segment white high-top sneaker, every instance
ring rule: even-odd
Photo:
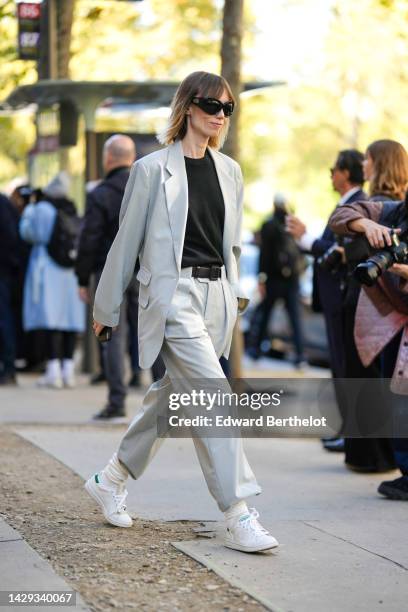
[[[58,359],[54,359],[47,362],[45,375],[40,378],[37,382],[37,385],[41,387],[48,387],[56,389],[62,389],[63,385],[61,368],[61,364]]]
[[[130,516],[126,511],[126,505],[125,503],[128,493],[125,487],[124,483],[115,487],[109,488],[103,485],[100,481],[99,475],[95,473],[85,484],[85,489],[94,500],[99,504],[102,509],[103,514],[106,520],[111,524],[118,527],[128,528],[132,526],[133,522]]]
[[[262,551],[277,547],[279,545],[276,539],[270,535],[268,531],[261,526],[257,519],[259,515],[255,508],[250,508],[249,512],[233,518],[227,521],[224,543],[226,547],[249,553]]]
[[[74,359],[64,359],[62,363],[62,378],[64,385],[68,388],[74,388],[76,384],[74,368]]]

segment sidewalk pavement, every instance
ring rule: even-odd
[[[175,543],[176,547],[212,569],[224,578],[259,600],[270,610],[286,612],[338,612],[348,609],[358,612],[400,612],[405,609],[408,593],[408,539],[406,526],[407,504],[382,499],[376,492],[377,485],[385,478],[395,478],[398,473],[365,475],[348,472],[343,466],[343,455],[325,453],[317,439],[276,439],[244,440],[248,458],[263,489],[262,495],[249,502],[260,511],[263,523],[282,544],[276,552],[256,555],[247,555],[223,548],[219,537]],[[0,390],[0,419],[9,423],[17,433],[41,448],[85,478],[105,463],[116,447],[124,431],[125,426],[97,426],[89,424],[89,418],[101,404],[105,389],[86,387],[84,380],[78,389],[70,391],[48,391],[34,389],[32,377],[23,377],[21,390]],[[137,483],[131,482],[128,503],[131,512],[141,517],[166,520],[191,519],[208,522],[208,529],[219,532],[220,515],[205,486],[191,440],[171,439],[166,441],[146,472]],[[143,394],[133,391],[129,398],[129,412],[136,412]],[[281,370],[267,368],[261,376],[282,377]]]
[[[79,594],[72,590],[63,579],[54,572],[50,565],[31,548],[17,531],[13,529],[0,517],[0,592],[9,591],[19,592],[24,591],[31,591],[64,592],[72,594],[72,599],[76,596],[76,605],[68,608],[69,610],[86,612],[90,609],[85,605]],[[0,593],[0,610],[15,610],[17,606],[13,605],[7,606],[4,602],[9,601],[5,593]],[[53,606],[37,606],[24,606],[24,609],[33,612],[49,612]]]

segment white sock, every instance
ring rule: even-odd
[[[232,505],[224,514],[227,521],[249,513],[248,507],[245,501],[242,500]]]
[[[108,487],[115,487],[124,484],[129,474],[125,467],[120,463],[116,451],[107,465],[100,474],[100,483]]]

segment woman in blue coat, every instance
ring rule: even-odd
[[[46,330],[46,339],[47,365],[45,375],[39,381],[39,385],[60,388],[64,385],[72,388],[75,384],[73,355],[75,346],[76,334],[85,330],[85,305],[79,300],[77,280],[73,268],[64,268],[57,264],[48,253],[47,246],[52,234],[57,215],[57,208],[63,206],[65,210],[75,211],[74,205],[66,199],[69,183],[66,173],[59,173],[43,191],[43,196],[37,203],[28,205],[24,211],[20,223],[20,233],[23,239],[33,245],[25,281],[23,309],[23,323],[25,331],[36,330]]]

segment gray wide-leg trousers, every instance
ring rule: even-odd
[[[224,266],[221,279],[213,280],[191,277],[191,268],[182,268],[180,278],[168,312],[161,354],[166,370],[164,377],[150,386],[144,398],[141,410],[132,421],[119,447],[118,456],[133,478],[137,479],[143,472],[164,440],[157,432],[158,417],[168,415],[168,396],[185,381],[185,391],[189,392],[189,380],[212,380],[215,385],[224,392],[232,392],[218,359],[229,343],[237,315],[237,299],[226,277]],[[199,437],[193,439],[200,464],[210,492],[215,499],[221,511],[225,511],[233,504],[252,495],[259,494],[261,490],[245,456],[241,438]],[[191,412],[186,416],[193,416]]]

